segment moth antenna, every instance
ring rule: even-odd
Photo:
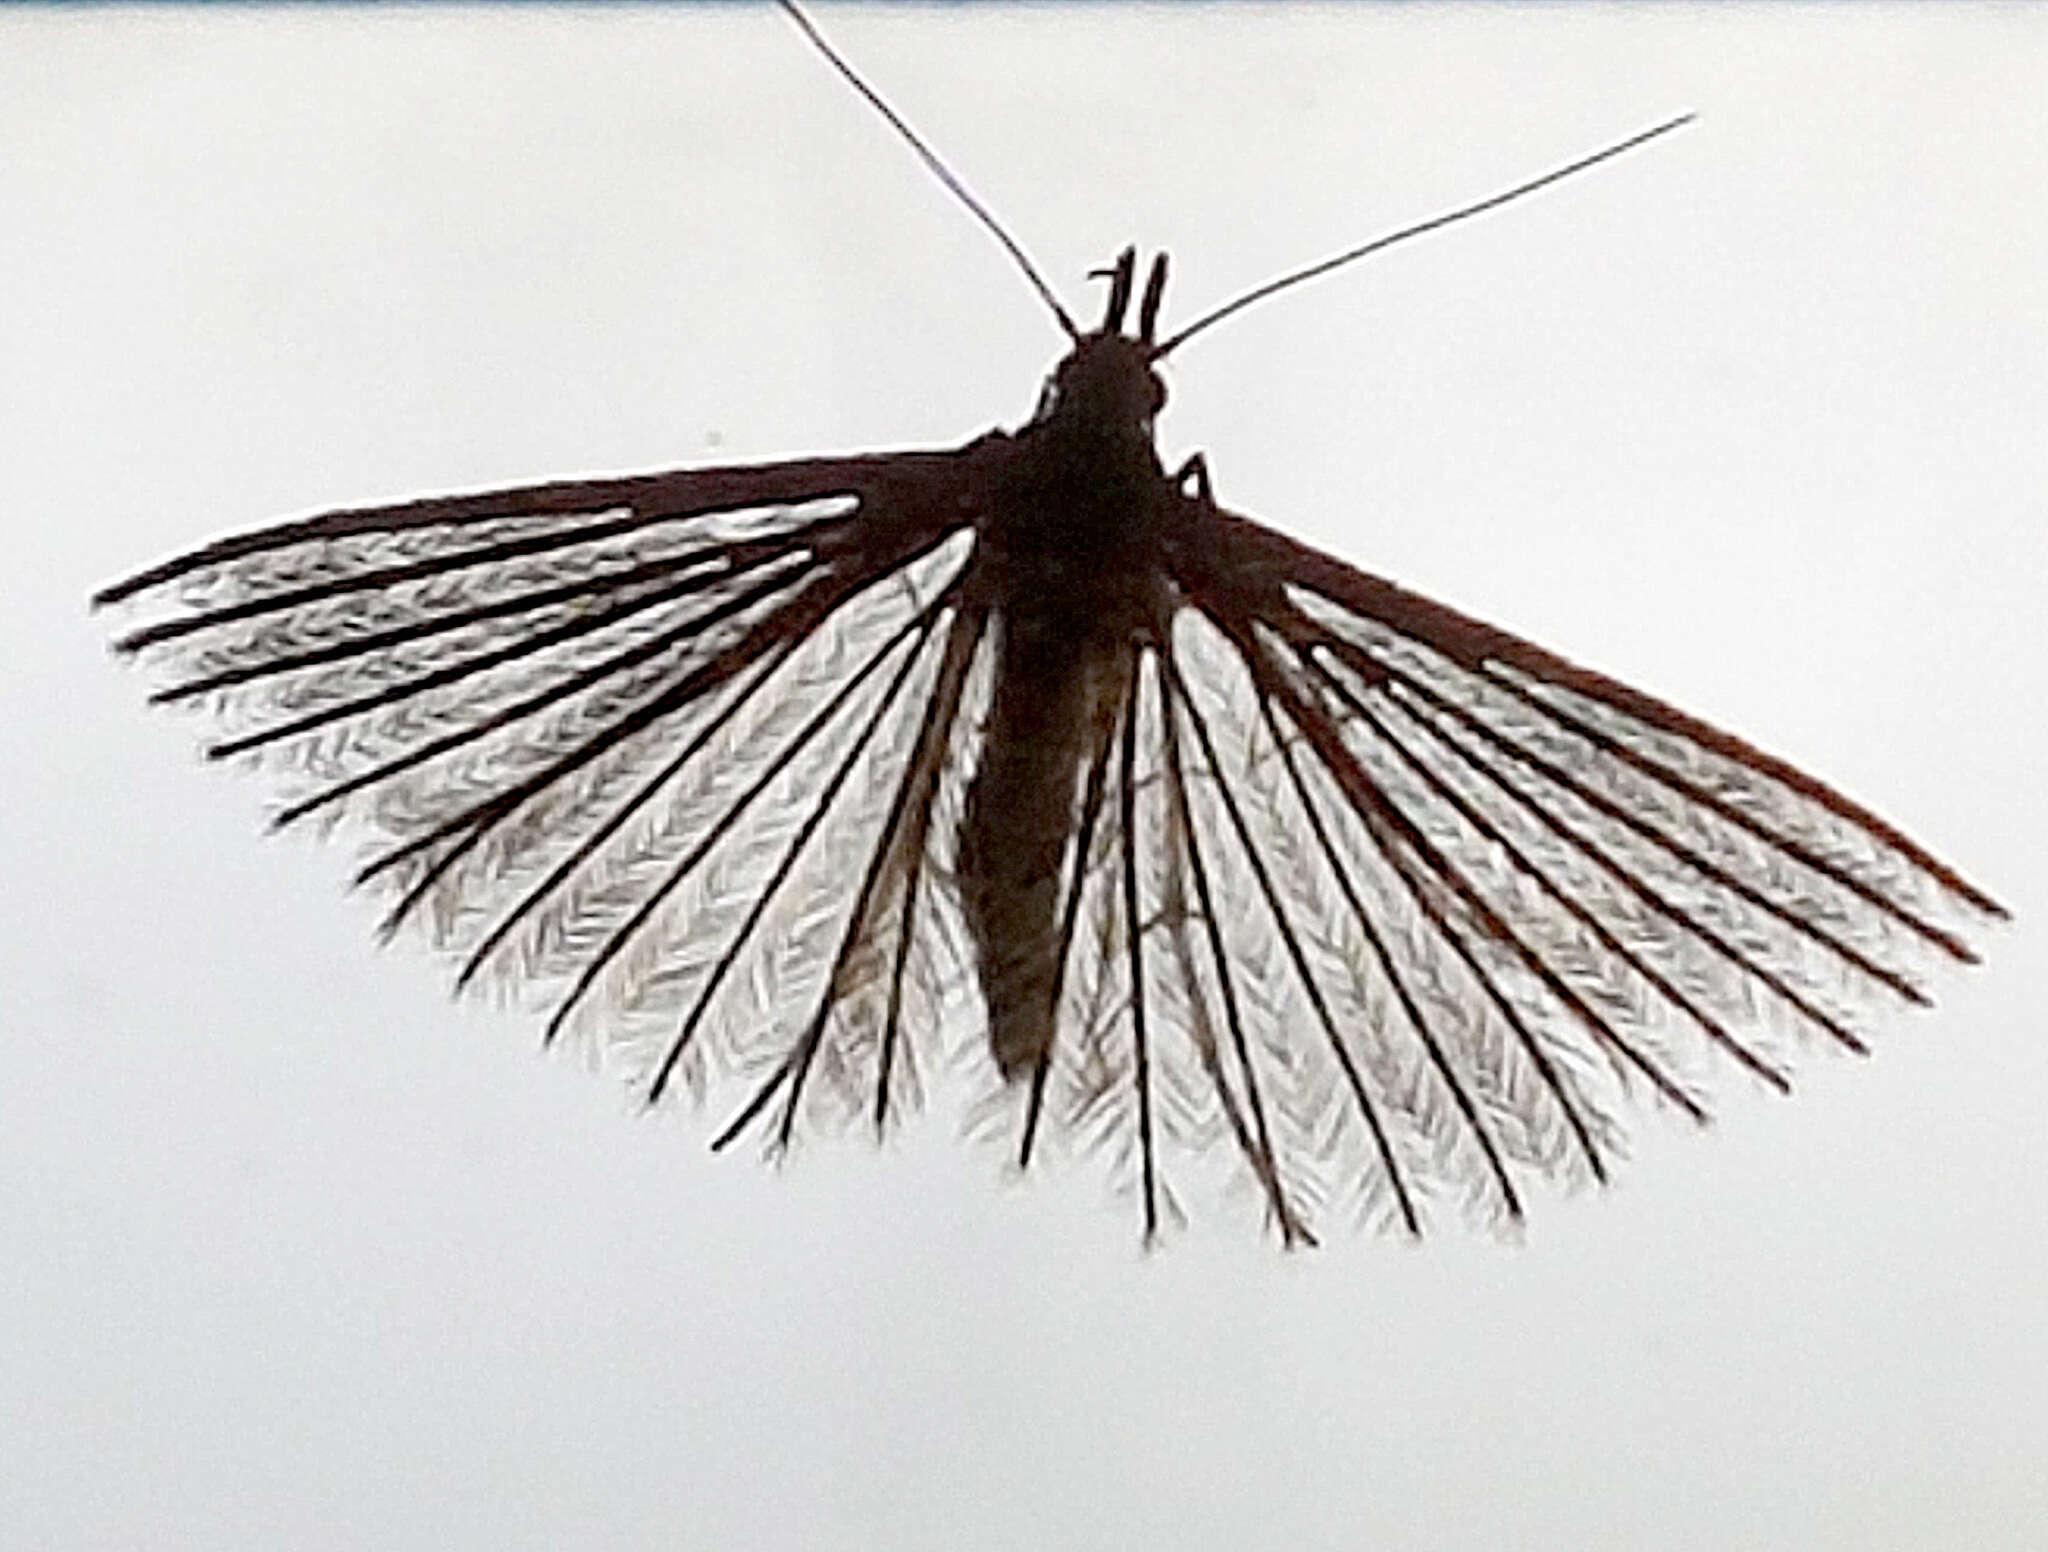
[[[1255,287],[1194,320],[1155,348],[1154,359],[1165,356],[1191,337],[1275,293],[1320,276],[1399,243],[1492,210],[1621,155],[1693,121],[1696,115],[1689,111],[1489,197],[1395,231],[1325,259],[1313,263]]]
[[[1070,340],[1079,341],[1081,332],[1025,251],[945,162],[828,41],[793,0],[777,0],[780,5],[824,58],[907,142],[930,171],[997,240],[1021,270]]]

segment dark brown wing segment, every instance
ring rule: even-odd
[[[1217,1072],[1219,1051],[1237,1049],[1220,1104],[1284,1234],[1295,1234],[1331,1193],[1350,1187],[1387,1221],[1416,1230],[1423,1200],[1452,1193],[1485,1218],[1518,1218],[1520,1172],[1601,1180],[1621,1150],[1620,1101],[1639,1090],[1700,1121],[1717,1068],[1739,1070],[1780,1091],[1802,1036],[1862,1051],[1866,1021],[1892,1004],[1924,1002],[1931,964],[1974,959],[1966,935],[2004,913],[1996,902],[1883,820],[1807,775],[1676,709],[1238,517],[1187,498],[1169,564],[1183,606],[1157,642],[1166,711],[1157,713],[1173,865],[1193,886],[1181,909],[1213,943],[1193,1002],[1232,1038],[1180,1042],[1189,1073]],[[1147,932],[1172,937],[1170,909]],[[1157,1038],[1147,1076],[1162,1083]]]
[[[651,1095],[710,1071],[772,1067],[789,1054],[775,1034],[784,1008],[827,987],[836,1023],[804,1034],[805,1066],[825,1072],[838,1109],[882,1120],[915,1092],[918,1065],[903,1030],[936,1028],[942,986],[917,935],[932,810],[985,608],[964,597],[985,441],[953,453],[885,455],[565,483],[329,514],[219,541],[108,588],[96,599],[137,617],[116,646],[159,675],[158,701],[205,708],[220,731],[208,753],[260,767],[283,794],[278,820],[343,823],[367,842],[360,878],[391,901],[387,927],[414,924],[461,957],[460,977],[536,994],[556,1035],[600,1035]],[[856,907],[845,881],[869,870]]]

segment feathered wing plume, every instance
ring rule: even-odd
[[[1308,1140],[1351,1131],[1355,1192],[1413,1232],[1420,1198],[1449,1185],[1485,1216],[1519,1217],[1518,1170],[1604,1180],[1620,1144],[1616,1100],[1637,1089],[1701,1121],[1716,1068],[1739,1070],[1783,1093],[1791,1048],[1808,1039],[1863,1052],[1860,1019],[1894,1004],[1923,1004],[1930,961],[1975,962],[1962,933],[2004,909],[1883,820],[1812,778],[1672,707],[1192,497],[1171,562],[1183,610],[1160,650],[1167,699],[1195,745],[1187,836],[1251,882],[1222,890],[1220,922],[1245,934],[1244,962],[1272,965],[1273,996],[1307,1005],[1289,1055],[1309,1062],[1321,1032],[1329,1060],[1302,1092],[1322,1108],[1290,1119],[1305,1145],[1259,1157],[1316,1160],[1318,1188],[1345,1184]],[[1246,1110],[1256,1113],[1253,1063],[1239,1062]],[[1277,956],[1249,947],[1254,931],[1279,944]]]
[[[116,643],[165,677],[155,701],[205,706],[220,729],[208,755],[259,766],[283,794],[277,823],[343,823],[366,843],[358,881],[389,900],[386,931],[413,926],[459,958],[459,983],[512,987],[548,1009],[548,1040],[571,1035],[624,1058],[655,1099],[676,1081],[779,1059],[774,1025],[815,985],[851,869],[892,811],[865,913],[895,909],[905,945],[887,966],[889,1047],[870,1108],[879,1118],[915,1086],[916,1063],[896,1032],[935,1024],[929,949],[914,942],[930,815],[974,642],[974,615],[960,588],[973,514],[958,503],[969,453],[827,460],[554,485],[327,515],[219,542],[105,590],[97,600],[150,614]],[[835,1005],[873,968],[850,957],[835,969]],[[885,790],[907,758],[917,769],[900,795]]]
[[[2000,907],[1882,821],[1794,769],[1653,700],[1178,491],[1150,619],[1099,674],[1056,857],[1047,1047],[1018,1071],[986,1049],[992,975],[963,940],[959,849],[972,778],[984,760],[1005,597],[979,528],[1013,444],[998,433],[953,452],[830,459],[562,484],[326,515],[219,542],[106,589],[97,600],[147,614],[116,645],[163,675],[156,701],[205,706],[220,727],[208,753],[262,768],[283,794],[278,823],[342,823],[367,846],[359,880],[388,899],[387,928],[415,927],[458,958],[460,984],[509,987],[546,1011],[546,1032],[616,1059],[649,1099],[732,1084],[737,1108],[716,1142],[861,1121],[879,1130],[918,1102],[928,1072],[968,1064],[1020,1161],[1050,1137],[1104,1152],[1137,1199],[1147,1235],[1180,1210],[1180,1182],[1204,1173],[1242,1178],[1285,1243],[1305,1242],[1334,1210],[1417,1231],[1444,1198],[1486,1222],[1519,1218],[1525,1176],[1604,1179],[1620,1149],[1616,1100],[1635,1089],[1699,1118],[1719,1066],[1784,1090],[1789,1050],[1807,1037],[1861,1051],[1868,1011],[1923,1000],[1927,962],[1972,957],[1961,933]]]

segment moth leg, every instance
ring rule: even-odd
[[[1191,456],[1172,477],[1173,486],[1184,494],[1190,494],[1205,506],[1215,506],[1213,492],[1204,453],[1197,452]],[[1192,492],[1188,488],[1191,481],[1193,486]]]

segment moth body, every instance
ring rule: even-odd
[[[959,446],[573,480],[325,513],[219,539],[103,589],[97,601],[141,612],[117,643],[163,676],[156,697],[218,718],[211,755],[260,766],[280,787],[278,822],[343,821],[367,843],[357,880],[461,962],[458,985],[503,984],[549,1009],[546,1031],[614,1051],[648,1101],[740,1083],[752,1091],[713,1146],[760,1128],[771,1150],[857,1116],[879,1133],[921,1102],[927,1075],[959,1049],[979,1050],[1026,1167],[1041,1130],[1107,1146],[1136,1189],[1146,1236],[1177,1210],[1175,1172],[1221,1146],[1252,1184],[1283,1244],[1306,1244],[1333,1210],[1418,1233],[1436,1204],[1502,1223],[1522,1216],[1521,1177],[1606,1180],[1623,1102],[1643,1092],[1698,1120],[1717,1067],[1784,1089],[1802,1043],[1862,1051],[1867,1015],[1928,1000],[1924,970],[1975,958],[1967,937],[2003,908],[1891,824],[1819,780],[1664,702],[1217,505],[1199,459],[1169,473],[1152,441],[1166,391],[1154,368],[1179,342],[1285,278],[1158,340],[1165,261],[1154,262],[1130,333],[1135,255],[1112,267],[1106,315],[1056,366],[1030,421]],[[973,986],[959,986],[949,948],[964,937]]]
[[[967,792],[959,846],[958,882],[988,1022],[990,1051],[1006,1080],[1035,1072],[1053,1043],[1060,986],[1062,874],[1086,778],[1114,733],[1130,676],[1133,644],[1155,636],[1173,607],[1159,536],[1176,518],[1177,499],[1153,443],[1153,424],[1166,390],[1151,366],[1151,342],[1120,335],[1133,261],[1127,253],[1112,274],[1110,307],[1101,330],[1082,339],[1052,372],[1033,420],[1011,438],[1011,453],[978,536],[977,556],[993,592],[994,676],[981,759]],[[1155,283],[1142,331],[1149,336],[1158,289]]]

